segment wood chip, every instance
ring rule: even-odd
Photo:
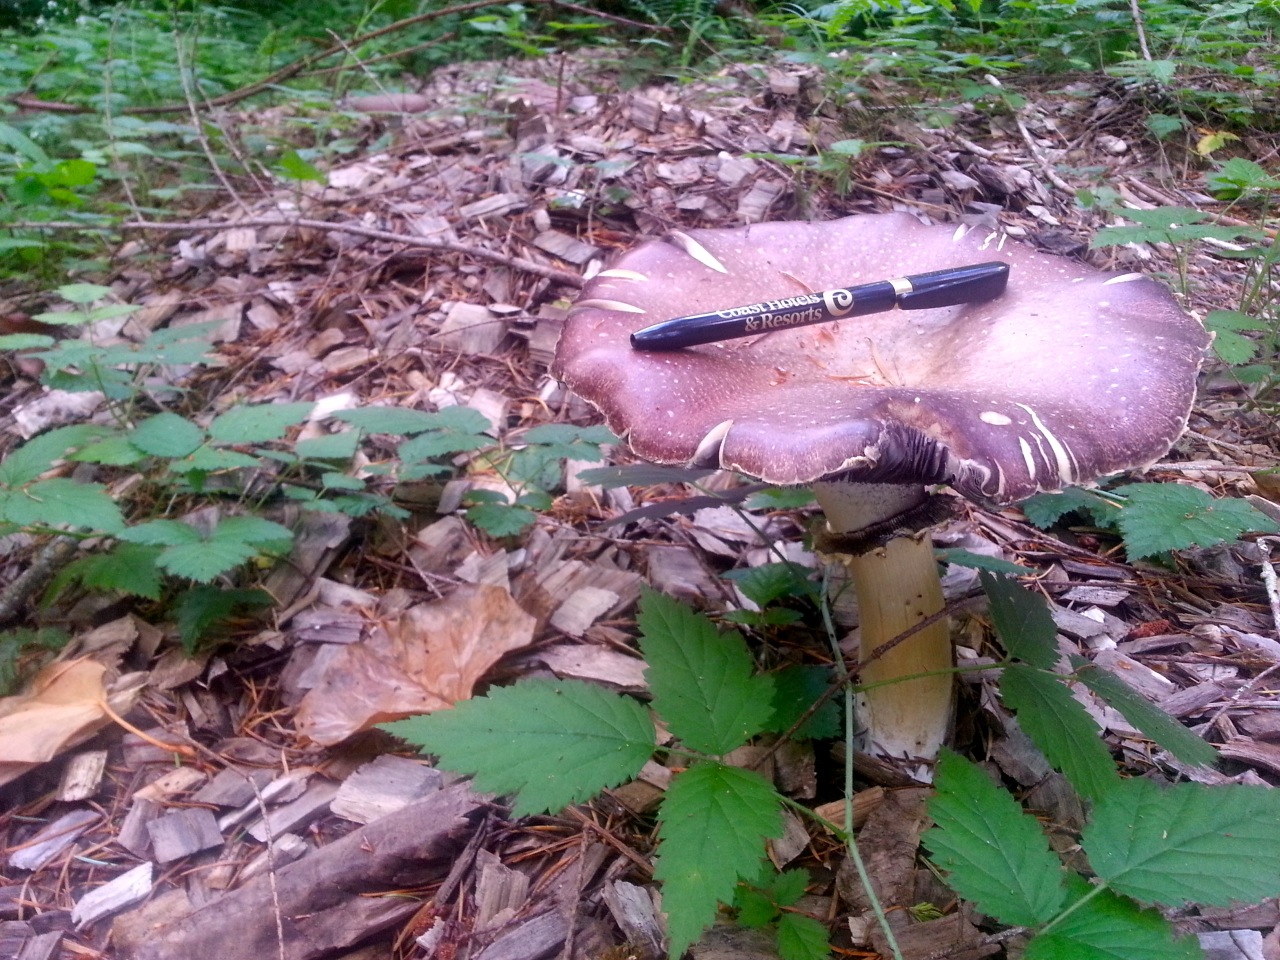
[[[444,779],[440,771],[408,758],[389,755],[383,755],[359,768],[340,785],[331,803],[331,811],[336,815],[355,822],[364,824],[385,816],[441,788]]]
[[[558,606],[550,620],[551,626],[569,636],[580,637],[599,619],[619,604],[620,598],[616,593],[598,587],[586,586],[573,592]]]
[[[144,862],[104,884],[91,890],[77,901],[71,912],[71,918],[77,929],[81,929],[103,918],[135,904],[145,898],[152,890],[154,865],[150,862]]]
[[[492,356],[506,334],[506,323],[482,305],[458,302],[450,309],[435,338],[435,342],[447,349],[455,350],[461,354],[471,356]]]
[[[1197,935],[1205,960],[1266,960],[1263,948],[1263,934],[1256,930],[1228,930],[1201,933]]]
[[[556,911],[550,911],[515,925],[499,936],[491,945],[472,956],[476,960],[544,960],[559,952],[569,934],[569,923],[563,915]]]
[[[299,830],[327,812],[330,804],[337,792],[338,785],[331,781],[317,779],[308,784],[307,790],[295,800],[271,811],[265,821],[261,818],[248,827],[248,833],[261,842],[267,842],[269,837]]]
[[[189,792],[205,782],[208,775],[193,767],[180,767],[166,773],[134,793],[134,799],[140,799],[158,801]]]
[[[534,245],[545,251],[566,261],[580,266],[601,254],[599,248],[579,240],[565,233],[554,230],[547,230],[537,235],[533,241]]]
[[[904,960],[924,960],[929,957],[945,957],[949,960],[979,960],[1001,951],[1001,944],[982,944],[983,934],[959,912],[923,923],[910,924],[893,931]],[[884,956],[889,956],[891,952],[878,925],[873,925],[870,930],[871,945]]]
[[[464,205],[458,209],[460,216],[465,219],[473,219],[504,214],[522,209],[527,205],[527,200],[518,194],[508,193],[500,193]]]
[[[474,894],[475,910],[475,928],[479,931],[498,928],[506,925],[526,903],[530,882],[528,876],[503,864],[495,854],[481,849],[477,854],[476,861],[479,872]]]
[[[68,848],[93,824],[100,820],[100,815],[94,811],[81,809],[69,812],[43,828],[32,838],[18,845],[9,855],[9,863],[13,868],[34,871],[42,868]]]
[[[62,774],[56,796],[60,802],[76,802],[87,799],[96,793],[105,770],[107,755],[105,749],[78,753],[69,758]]]
[[[611,915],[622,931],[628,944],[637,949],[644,960],[653,960],[662,955],[663,934],[652,896],[646,887],[619,880],[605,885],[602,895]]]
[[[22,947],[21,952],[17,954],[17,960],[53,960],[60,954],[61,942],[64,935],[62,931],[55,930],[49,932],[38,934],[27,939]]]
[[[223,844],[223,838],[213,813],[204,807],[193,807],[164,815],[147,824],[156,861],[162,864]]]
[[[641,690],[646,688],[644,677],[646,665],[641,658],[598,646],[565,643],[539,649],[532,657],[560,676],[606,683],[628,690]]]
[[[1061,599],[1068,601],[1084,603],[1105,607],[1114,607],[1129,597],[1130,591],[1120,588],[1115,588],[1081,585],[1073,587],[1062,595]]]
[[[1102,650],[1095,656],[1094,663],[1114,674],[1135,690],[1154,700],[1170,695],[1176,690],[1176,686],[1167,678],[1162,676],[1143,664],[1115,650]]]

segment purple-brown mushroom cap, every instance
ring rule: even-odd
[[[798,484],[831,477],[868,482],[946,483],[970,498],[1005,504],[1153,462],[1165,454],[1186,426],[1209,336],[1160,283],[1138,274],[1111,274],[1025,246],[987,229],[924,225],[908,214],[883,214],[816,223],[777,222],[730,229],[696,230],[641,244],[587,283],[565,324],[552,372],[602,412],[608,424],[641,457],[664,463],[698,463],[733,469],[775,484]],[[669,318],[991,260],[1011,263],[1007,292],[995,301],[919,311],[894,311],[666,352],[635,351],[628,340],[633,331]]]

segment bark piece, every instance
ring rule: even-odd
[[[217,898],[187,916],[151,930],[145,942],[132,941],[122,953],[122,960],[189,960],[193,957],[216,957],[220,960],[260,960],[265,957],[287,960],[312,960],[348,947],[414,913],[421,904],[410,898],[369,895],[425,885],[444,876],[470,833],[468,820],[485,802],[465,785],[455,785],[362,828],[275,873],[273,897],[271,877],[262,875],[234,891]],[[284,929],[284,945],[277,944],[275,903],[279,905],[279,919]]]
[[[888,791],[882,803],[873,810],[858,837],[859,848],[879,899],[885,907],[909,906],[914,887],[915,858],[926,818],[925,803],[929,791],[917,788]],[[840,896],[858,912],[869,910],[870,905],[851,860],[846,860],[837,874],[836,886]]]
[[[980,944],[982,933],[959,912],[949,916],[923,923],[908,925],[893,931],[905,960],[924,960],[929,957],[945,956],[950,960],[976,960],[1000,952],[1000,944]],[[891,955],[879,925],[874,925],[870,932],[872,946],[884,956]]]
[[[56,798],[63,802],[77,802],[87,799],[95,794],[105,770],[107,755],[105,750],[84,751],[71,757],[63,771]]]
[[[663,934],[652,897],[647,888],[624,881],[616,881],[604,887],[603,898],[612,916],[625,936],[628,943],[639,951],[642,958],[658,958],[662,953]]]
[[[542,960],[558,952],[568,936],[569,924],[565,917],[557,911],[545,913],[513,926],[501,935],[489,946],[475,955],[475,960]]]
[[[9,863],[12,868],[35,871],[42,868],[75,842],[88,827],[99,820],[99,814],[91,810],[76,810],[66,814],[44,828],[14,851],[9,858]]]
[[[161,816],[146,825],[151,838],[155,859],[163,864],[222,844],[223,838],[212,812],[205,808],[189,808]]]
[[[237,767],[227,767],[218,773],[215,777],[192,796],[192,802],[217,806],[237,808],[245,805],[255,798],[254,783],[261,791],[274,777],[273,771],[266,768],[243,770]]]
[[[437,333],[436,340],[443,347],[455,350],[464,355],[487,356],[493,355],[506,333],[507,327],[506,323],[482,305],[460,302],[453,305]]]
[[[338,788],[336,783],[326,780],[313,780],[302,795],[290,802],[271,811],[265,819],[259,819],[248,828],[248,833],[260,842],[269,842],[270,838],[301,829],[327,812]]]
[[[358,823],[368,823],[397,810],[441,788],[443,777],[440,771],[407,758],[384,754],[355,771],[339,788],[331,804],[331,811],[337,815]]]
[[[70,917],[78,930],[106,916],[133,905],[148,895],[152,888],[154,865],[150,862],[145,862],[116,877],[107,883],[93,889],[79,899],[72,910]]]

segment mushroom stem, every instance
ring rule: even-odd
[[[857,698],[866,749],[889,758],[917,757],[925,763],[912,772],[919,778],[929,779],[929,763],[937,757],[951,721],[953,679],[949,673],[888,684],[884,682],[929,671],[948,671],[953,665],[949,626],[945,618],[923,628],[863,667],[858,679],[862,684],[885,684],[862,692]],[[944,608],[944,600],[928,529],[916,533],[897,535],[882,544],[843,559],[855,589],[859,614],[860,653],[864,659],[879,647]],[[833,533],[848,534],[889,519],[921,503],[926,498],[922,486],[815,484],[815,493]]]

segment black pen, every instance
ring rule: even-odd
[[[878,313],[897,308],[909,310],[927,309],[995,299],[1005,291],[1010,267],[1006,262],[993,261],[821,292],[797,295],[696,315],[675,318],[649,326],[630,334],[632,348],[640,350],[671,350],[789,328]]]

